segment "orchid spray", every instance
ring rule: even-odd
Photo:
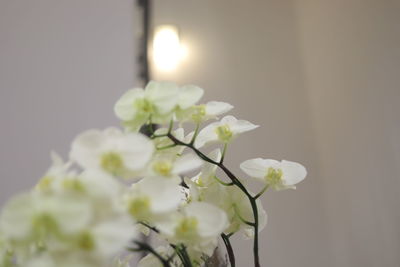
[[[205,266],[217,248],[220,237],[225,245],[230,265],[235,267],[235,254],[230,239],[233,235],[240,232],[253,240],[254,267],[259,267],[259,232],[266,226],[267,216],[259,199],[269,188],[275,190],[292,189],[306,177],[306,170],[301,164],[284,160],[280,161],[258,158],[246,160],[240,166],[245,174],[259,182],[259,191],[254,193],[245,186],[247,178],[238,177],[227,167],[224,161],[229,144],[242,134],[257,128],[256,124],[227,115],[219,119],[222,114],[229,112],[234,106],[224,102],[213,101],[203,104],[198,104],[203,95],[203,89],[190,85],[180,87],[174,83],[151,81],[145,89],[138,88],[127,91],[117,102],[114,108],[115,113],[122,123],[123,128],[92,129],[79,134],[72,143],[69,159],[65,162],[57,153],[52,153],[52,165],[33,188],[10,199],[3,208],[0,217],[0,266],[49,267],[90,267],[129,266],[132,253],[145,251],[147,255],[138,262],[139,267]],[[157,241],[157,247],[138,238],[140,233],[151,234]],[[209,153],[202,152],[203,148],[212,144],[217,147]],[[141,127],[146,127],[150,133],[149,137],[138,132]],[[186,134],[184,128],[192,124],[193,131]],[[197,170],[197,174],[192,177],[186,175]]]

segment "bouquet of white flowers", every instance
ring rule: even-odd
[[[259,198],[269,188],[277,190],[292,188],[306,177],[306,169],[296,162],[257,158],[244,161],[240,166],[247,175],[260,181],[260,192],[253,193],[246,188],[244,179],[238,177],[227,168],[224,161],[229,143],[239,135],[259,127],[249,122],[228,115],[200,129],[204,122],[215,119],[233,108],[229,103],[212,101],[204,104],[197,104],[203,94],[203,89],[191,85],[180,87],[173,83],[152,81],[143,89],[133,89],[125,93],[117,102],[114,111],[124,126],[124,130],[113,128],[86,131],[77,136],[72,144],[69,160],[65,163],[56,153],[52,154],[53,164],[32,190],[15,196],[3,208],[0,219],[0,266],[49,267],[88,267],[129,266],[131,253],[144,251],[148,254],[137,263],[139,267],[153,266],[202,266],[218,247],[218,237],[223,239],[231,267],[235,265],[235,257],[230,241],[231,236],[241,231],[248,237],[253,239],[254,266],[260,266],[258,248],[258,234],[265,226],[267,217]],[[151,232],[161,246],[154,248],[149,242],[145,242],[138,236],[141,232],[147,235]],[[200,150],[211,143],[215,143],[221,146],[207,155]],[[183,127],[191,123],[194,131],[186,135]],[[191,178],[184,175],[199,168],[200,172]],[[137,131],[144,127],[148,130],[148,137]]]

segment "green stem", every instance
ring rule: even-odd
[[[224,145],[221,158],[219,163],[222,164],[223,164],[225,156],[227,149],[228,143],[224,143]]]
[[[172,145],[167,145],[162,147],[158,147],[155,149],[159,150],[163,150],[171,148],[176,146],[176,144],[170,144]]]
[[[268,183],[267,185],[264,186],[264,187],[258,194],[254,196],[254,199],[258,199],[269,187]]]
[[[184,267],[192,267],[192,264],[190,259],[187,253],[185,246],[181,245],[176,245],[170,244],[171,247],[174,248],[174,249],[176,253],[180,259]]]
[[[192,145],[193,145],[197,136],[199,131],[200,125],[201,124],[197,123],[196,126],[193,137],[192,138],[189,144]]]
[[[250,222],[243,218],[237,209],[237,207],[235,204],[233,205],[235,213],[242,222],[250,226],[254,227],[255,224],[252,222]]]
[[[156,233],[159,233],[159,230],[152,226],[151,226],[148,224],[144,222],[141,221],[137,223],[140,224],[148,228]]]
[[[225,186],[231,186],[235,184],[231,182],[229,183],[227,183],[221,180],[216,176],[214,174],[214,179],[221,184]]]

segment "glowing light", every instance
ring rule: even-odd
[[[172,25],[164,25],[156,27],[154,36],[153,41],[153,50],[152,52],[155,65],[159,70],[166,71],[171,71],[177,68],[181,60],[187,56],[187,48],[181,45],[180,38],[178,33],[178,29]]]

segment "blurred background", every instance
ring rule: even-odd
[[[279,267],[377,267],[400,267],[400,1],[394,0],[201,0],[152,0],[151,29],[168,24],[178,28],[179,45],[184,48],[177,61],[166,72],[151,60],[151,78],[199,85],[206,90],[205,100],[221,100],[234,104],[234,115],[263,127],[238,139],[230,149],[226,163],[238,172],[238,163],[248,158],[257,157],[294,160],[303,163],[309,171],[309,176],[295,191],[269,192],[262,202],[269,215],[268,227],[261,234],[262,266]],[[105,0],[0,0],[0,205],[12,195],[33,186],[50,165],[49,150],[56,150],[66,158],[71,140],[80,132],[89,128],[102,128],[119,123],[111,111],[115,102],[128,88],[142,85],[143,81],[138,75],[142,68],[136,59],[141,52],[140,40],[142,25],[141,11],[134,0],[109,1]],[[235,245],[239,267],[251,266],[251,242],[236,240]],[[149,54],[156,52],[154,45]]]

